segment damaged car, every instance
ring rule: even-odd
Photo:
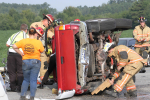
[[[73,21],[68,24],[62,25],[55,27],[55,35],[52,40],[52,45],[53,53],[56,53],[56,68],[54,72],[55,80],[57,81],[58,87],[58,95],[56,99],[62,99],[70,97],[76,94],[82,94],[86,92],[91,92],[106,80],[106,78],[112,77],[111,76],[115,68],[115,64],[110,65],[112,66],[107,66],[106,62],[107,56],[108,55],[104,52],[103,48],[106,42],[113,42],[117,45],[119,41],[119,38],[122,32],[123,31],[132,28],[132,21],[129,19],[120,19],[104,18],[102,19],[92,19],[84,21]]]

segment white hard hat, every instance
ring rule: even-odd
[[[105,46],[104,44],[104,49],[102,49],[106,52],[108,52],[108,50],[114,43],[115,42],[110,43],[106,42]]]

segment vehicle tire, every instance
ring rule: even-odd
[[[93,19],[87,20],[85,21],[87,25],[88,31],[93,32],[106,31],[110,30],[114,30],[116,27],[116,20],[111,18],[103,18],[101,19]]]
[[[94,50],[92,44],[89,44],[90,52],[89,63],[87,76],[90,77],[92,77],[94,75],[95,69],[95,57]]]
[[[133,28],[132,27],[132,20],[123,18],[121,19],[115,19],[116,23],[116,29],[114,30],[125,30]]]

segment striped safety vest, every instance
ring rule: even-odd
[[[13,49],[12,46],[12,45],[21,40],[27,38],[26,33],[24,31],[20,31],[17,33],[13,34],[10,38],[11,42],[10,47],[9,49]]]

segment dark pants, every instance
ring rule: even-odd
[[[56,68],[56,55],[54,53],[54,55],[50,57],[50,60],[48,70],[46,72],[42,81],[43,84],[47,82],[49,76],[53,71],[54,68]]]
[[[23,77],[22,66],[22,58],[19,54],[15,53],[9,53],[8,57],[7,58],[7,66],[10,82],[10,86],[11,90],[16,90],[16,88],[19,90],[21,90],[21,86],[23,81]]]

